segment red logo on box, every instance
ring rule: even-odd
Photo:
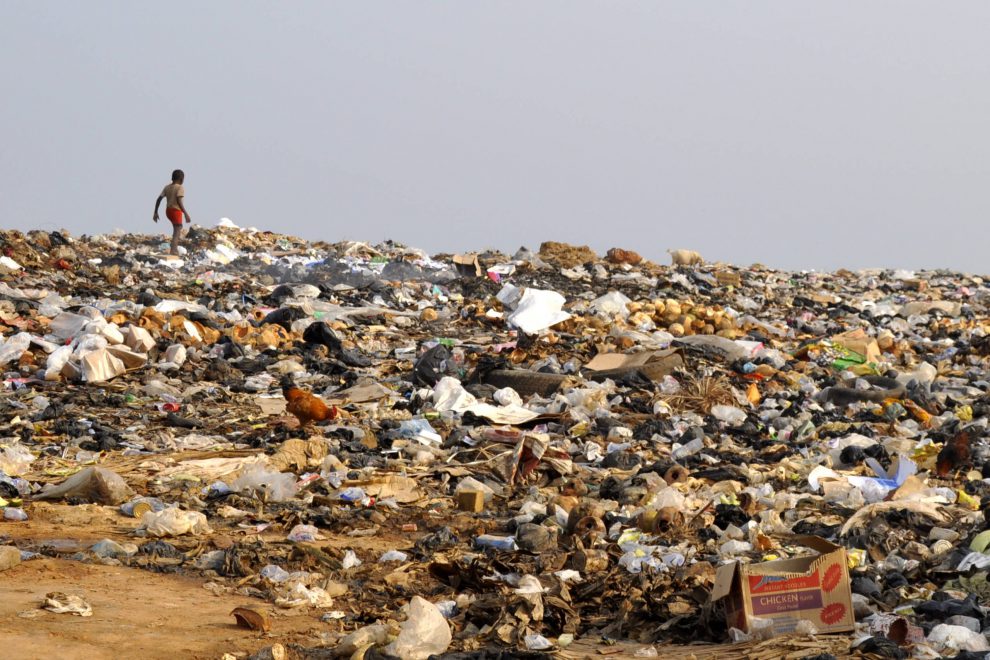
[[[825,573],[823,581],[823,588],[827,593],[832,591],[840,582],[842,571],[839,565],[834,564],[829,566]]]
[[[845,605],[838,603],[834,603],[823,608],[820,614],[820,619],[825,623],[829,625],[834,625],[844,618],[846,611]]]

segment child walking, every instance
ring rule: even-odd
[[[166,199],[166,216],[173,226],[173,233],[170,246],[170,254],[178,256],[178,245],[182,227],[182,220],[184,214],[186,223],[191,223],[191,218],[183,205],[184,189],[184,174],[183,170],[175,169],[172,174],[171,183],[165,186],[156,201],[153,219],[157,224],[159,217],[158,209],[162,200]]]

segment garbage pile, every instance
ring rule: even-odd
[[[5,395],[0,402],[0,571],[46,556],[198,577],[210,591],[244,597],[231,619],[244,629],[272,633],[285,611],[306,611],[323,639],[319,648],[289,643],[278,651],[308,658],[332,649],[341,657],[468,658],[503,649],[525,658],[621,639],[651,656],[661,644],[765,642],[779,636],[841,635],[848,653],[875,653],[882,657],[975,658],[990,653],[990,524],[988,285],[981,277],[944,271],[788,272],[705,263],[696,251],[671,250],[672,266],[654,264],[621,247],[601,258],[588,248],[549,242],[536,251],[431,256],[400,244],[314,243],[223,222],[214,229],[193,228],[179,258],[169,258],[157,237],[121,234],[75,238],[64,232],[0,232],[0,357]],[[124,533],[68,552],[17,533],[17,526],[84,505],[109,515]],[[45,606],[88,616],[89,607],[52,592]]]

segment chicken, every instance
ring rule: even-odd
[[[302,426],[315,422],[335,420],[340,414],[336,407],[327,405],[321,398],[311,393],[291,385],[284,385],[283,394],[287,402],[286,410],[297,418]]]
[[[971,447],[971,441],[968,431],[964,431],[958,433],[943,446],[936,457],[936,474],[941,477],[946,477],[958,470],[972,466]]]

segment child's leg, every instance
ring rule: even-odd
[[[182,228],[182,224],[173,224],[173,233],[170,246],[170,254],[178,256],[178,246]]]

